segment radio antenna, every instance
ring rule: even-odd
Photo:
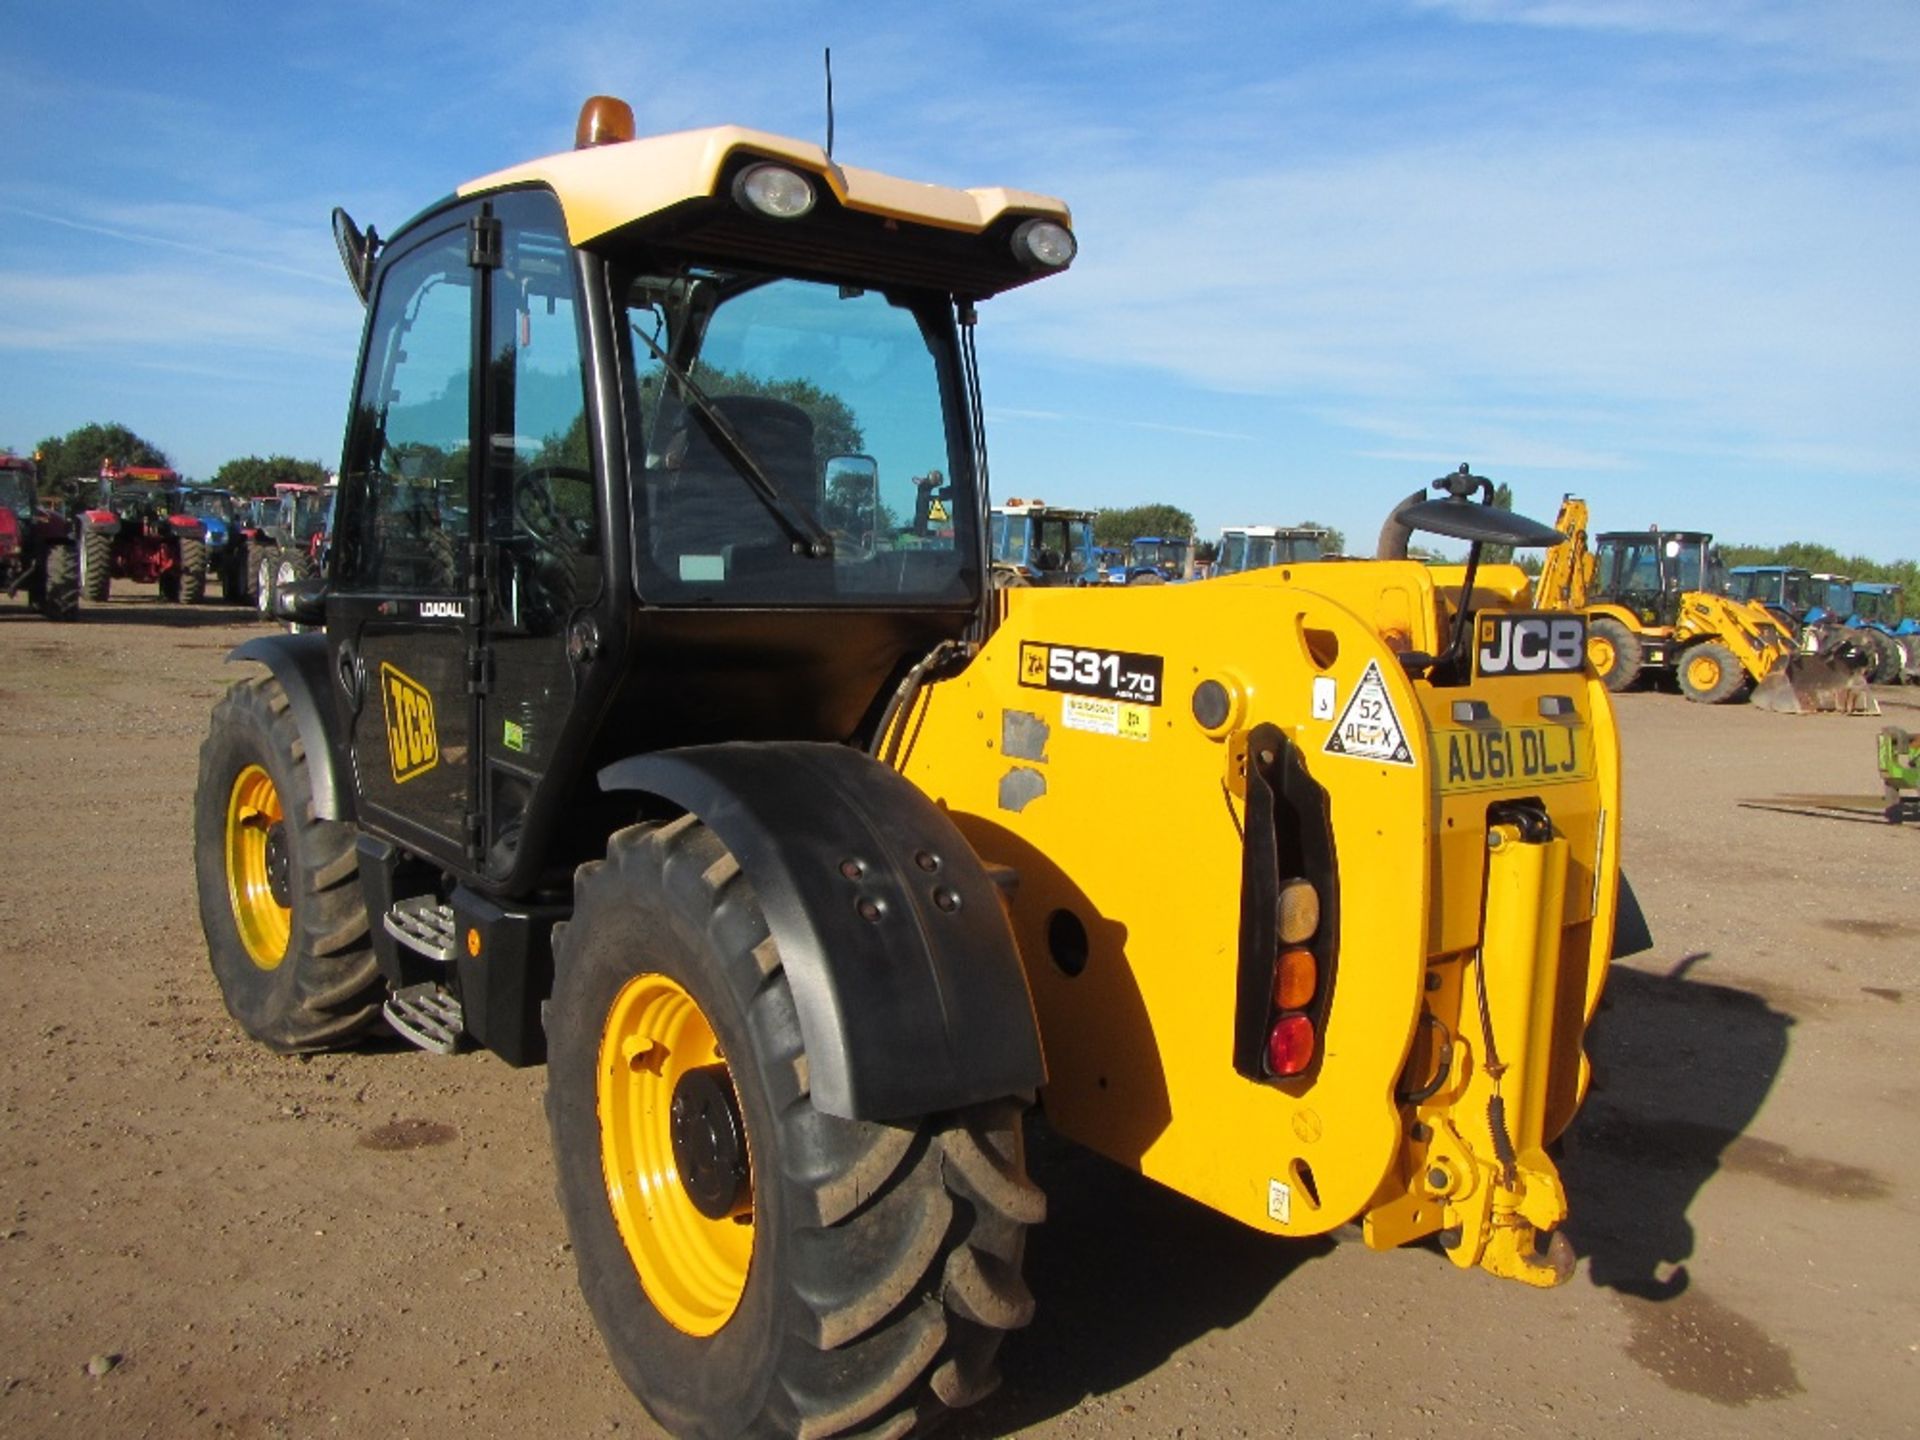
[[[826,94],[826,139],[825,150],[828,160],[832,158],[835,132],[834,123],[833,85],[831,62],[831,49],[829,45],[824,51]]]

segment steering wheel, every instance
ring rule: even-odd
[[[580,467],[550,464],[533,466],[515,478],[512,490],[512,508],[515,521],[539,544],[576,549],[586,533],[582,521],[563,514],[555,503],[551,483],[555,479],[581,482],[591,489],[593,475]]]

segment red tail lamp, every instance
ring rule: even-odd
[[[1284,1078],[1300,1074],[1313,1062],[1317,1040],[1311,1021],[1304,1013],[1282,1014],[1274,1021],[1267,1040],[1266,1051],[1267,1068],[1272,1075]]]

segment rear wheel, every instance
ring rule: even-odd
[[[1731,700],[1741,691],[1747,678],[1746,673],[1730,647],[1720,641],[1705,641],[1690,647],[1682,654],[1677,669],[1678,685],[1685,697],[1698,703],[1717,704]]]
[[[180,563],[178,586],[178,597],[183,603],[192,604],[198,603],[204,595],[206,579],[207,557],[204,541],[184,538],[179,545],[178,556]]]
[[[574,918],[556,938],[556,986],[548,1013],[549,1111],[560,1188],[585,1296],[620,1375],[665,1428],[685,1437],[904,1435],[988,1394],[997,1381],[994,1358],[1005,1331],[1026,1323],[1033,1305],[1020,1274],[1026,1226],[1041,1219],[1045,1201],[1025,1175],[1016,1100],[889,1124],[832,1118],[814,1108],[794,999],[750,882],[714,835],[690,817],[661,828],[635,827],[614,835],[605,858],[578,873]]]
[[[310,771],[286,693],[270,676],[235,683],[214,709],[209,734],[202,747],[195,803],[195,858],[202,925],[226,1007],[249,1035],[280,1052],[310,1051],[346,1045],[377,1018],[383,986],[369,941],[368,917],[359,881],[354,826],[312,818]]]
[[[1588,626],[1587,657],[1596,674],[1610,691],[1618,692],[1627,689],[1638,676],[1643,662],[1643,650],[1638,636],[1617,620],[1603,616],[1591,619]]]
[[[1871,646],[1874,658],[1870,681],[1874,685],[1897,685],[1901,679],[1903,656],[1898,640],[1883,631],[1868,629],[1865,633]]]
[[[69,543],[55,543],[45,551],[43,576],[35,605],[45,617],[58,621],[70,621],[76,618],[79,607],[80,593],[76,547]]]
[[[112,537],[98,532],[88,532],[83,539],[80,557],[82,590],[86,601],[103,603],[109,596],[112,562]]]

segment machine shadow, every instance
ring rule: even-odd
[[[1009,1336],[1000,1353],[1003,1385],[991,1399],[957,1417],[947,1432],[962,1440],[991,1440],[1059,1416],[1089,1396],[1111,1392],[1155,1370],[1194,1339],[1245,1320],[1296,1267],[1333,1249],[1331,1240],[1286,1241],[1260,1234],[1053,1134],[1041,1123],[1029,1123],[1029,1168],[1048,1196],[1048,1219],[1029,1236],[1025,1274],[1039,1302],[1032,1325]]]
[[[1706,956],[1693,954],[1662,974],[1615,966],[1608,980],[1607,1004],[1589,1035],[1589,1052],[1600,1080],[1565,1139],[1561,1163],[1571,1210],[1565,1229],[1594,1284],[1648,1300],[1674,1299],[1686,1289],[1695,1236],[1688,1209],[1758,1112],[1784,1063],[1793,1019],[1750,991],[1686,979],[1686,971]]]

